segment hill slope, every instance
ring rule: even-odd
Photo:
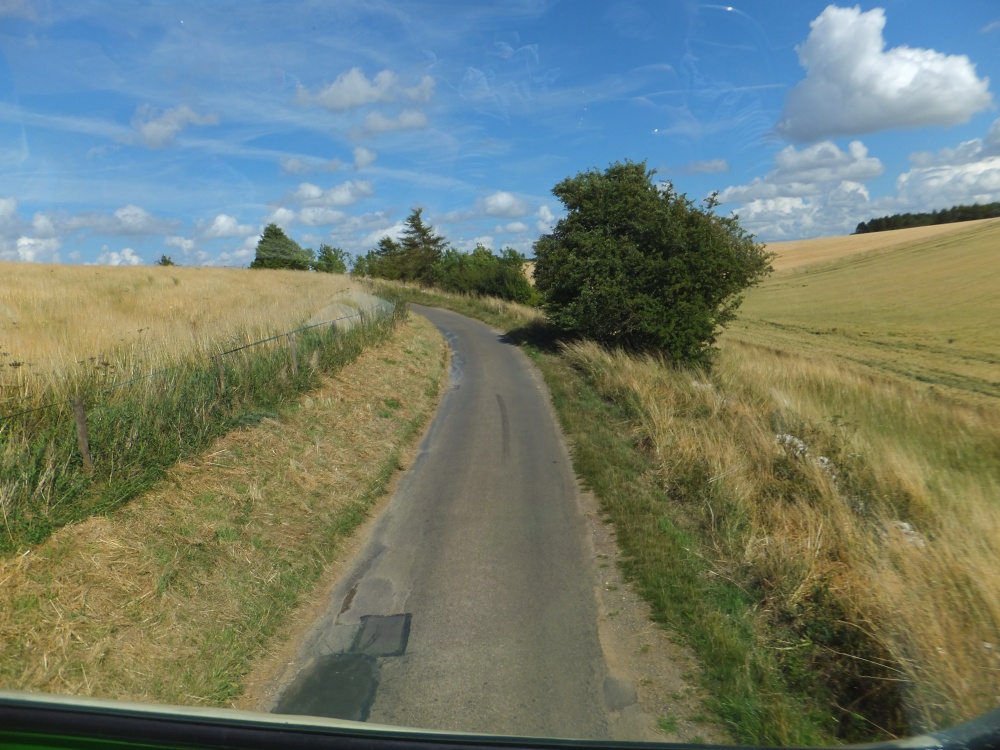
[[[1000,333],[995,322],[1000,320],[1000,219],[972,223],[775,245],[771,248],[779,253],[775,275],[747,294],[739,319],[725,337],[756,344],[835,355],[913,379],[964,391],[966,395],[1000,397]]]

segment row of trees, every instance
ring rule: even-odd
[[[525,256],[510,248],[504,248],[498,256],[480,244],[470,253],[460,252],[449,245],[448,241],[423,222],[422,209],[418,208],[411,212],[405,223],[405,227],[398,242],[387,236],[382,238],[376,247],[356,259],[351,274],[437,286],[446,291],[483,296],[494,296],[523,303],[533,302],[536,294],[524,274]]]
[[[310,248],[303,248],[285,234],[281,228],[273,223],[266,227],[256,247],[256,257],[249,267],[256,268],[298,270],[309,270],[328,273],[346,273],[348,254],[342,249],[322,244],[317,254]]]
[[[876,218],[857,224],[855,234],[885,231],[913,227],[934,225],[1000,217],[1000,202],[986,204],[961,205],[946,209],[933,211],[929,213],[906,213]]]
[[[708,364],[717,333],[736,316],[743,291],[769,274],[771,254],[739,225],[738,217],[717,215],[714,195],[698,207],[666,182],[654,182],[655,171],[646,170],[646,162],[613,163],[606,171],[591,170],[560,182],[552,191],[564,205],[567,215],[535,243],[535,288],[524,275],[525,257],[509,247],[497,255],[480,244],[471,254],[457,251],[423,221],[421,208],[410,213],[399,241],[385,236],[366,254],[355,259],[352,274],[431,285],[455,292],[496,296],[515,301],[542,304],[551,322],[562,330],[614,346],[658,352],[685,364]],[[318,256],[298,246],[273,223],[264,230],[252,268],[289,268],[346,271],[346,253],[323,245]]]

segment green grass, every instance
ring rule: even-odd
[[[225,389],[220,392],[215,365],[211,360],[178,362],[163,373],[111,391],[104,390],[96,379],[66,385],[69,390],[82,394],[86,406],[89,441],[95,464],[93,474],[85,471],[78,447],[71,407],[67,403],[0,421],[0,508],[4,522],[0,528],[0,554],[9,554],[44,541],[55,529],[97,513],[107,513],[150,488],[177,461],[196,452],[230,429],[252,426],[267,418],[273,418],[282,407],[317,385],[322,374],[332,372],[357,357],[364,348],[387,337],[403,308],[399,306],[394,314],[371,319],[348,330],[339,332],[332,327],[313,329],[297,334],[298,373],[291,373],[288,349],[283,340],[239,351],[223,358]]]

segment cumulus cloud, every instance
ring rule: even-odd
[[[139,206],[130,204],[116,210],[112,215],[91,212],[69,216],[64,214],[39,212],[33,217],[33,225],[40,227],[51,233],[64,233],[90,229],[94,234],[113,235],[142,235],[167,234],[175,230],[179,224],[178,220],[165,219],[154,216]]]
[[[370,181],[355,180],[342,183],[326,190],[312,183],[301,183],[291,197],[297,202],[305,206],[336,206],[341,207],[355,204],[361,198],[371,196],[373,192]]]
[[[511,222],[505,225],[495,227],[496,233],[503,232],[514,234],[524,233],[528,231],[528,226],[522,222],[519,221],[515,222]]]
[[[830,141],[824,141],[800,150],[790,145],[775,155],[775,168],[762,178],[755,178],[746,185],[726,187],[717,197],[721,203],[738,202],[781,197],[800,197],[818,194],[827,190],[830,184],[846,181],[859,182],[880,176],[885,171],[880,159],[868,156],[867,148],[859,141],[852,141],[845,152]]]
[[[411,129],[418,129],[426,127],[427,123],[426,115],[418,110],[403,110],[397,118],[388,117],[379,111],[374,111],[368,114],[364,121],[364,131],[371,134],[383,133]]]
[[[287,228],[296,220],[296,212],[286,207],[277,207],[270,215],[267,220],[267,224],[274,223],[283,228]]]
[[[863,13],[859,7],[841,8],[830,5],[812,22],[809,37],[796,50],[807,76],[789,92],[782,117],[776,127],[778,132],[795,141],[815,141],[826,137],[864,134],[892,128],[934,125],[950,126],[965,122],[975,113],[993,106],[988,79],[978,77],[973,63],[965,55],[946,55],[936,51],[902,46],[886,50],[883,34],[886,18],[881,7]]]
[[[337,224],[343,221],[348,216],[344,212],[323,206],[314,206],[301,209],[298,214],[298,218],[300,222],[309,226],[325,226]]]
[[[216,125],[220,122],[218,116],[211,113],[202,116],[196,112],[187,104],[166,110],[161,113],[147,103],[138,107],[131,123],[133,132],[122,140],[129,143],[138,143],[151,148],[162,148],[172,145],[181,131],[190,125]]]
[[[164,239],[165,246],[176,248],[187,254],[194,250],[195,244],[193,239],[186,238],[179,236],[169,236]]]
[[[144,261],[133,249],[128,247],[124,248],[120,251],[110,251],[107,245],[103,245],[101,254],[96,261],[96,265],[119,266],[133,266],[142,265]]]
[[[320,105],[334,111],[342,111],[370,104],[390,102],[402,98],[422,103],[430,101],[434,91],[434,79],[424,75],[416,85],[408,88],[401,85],[397,75],[389,70],[384,70],[376,74],[373,79],[368,79],[360,68],[356,67],[339,75],[334,81],[313,94],[304,87],[299,86],[297,96],[299,103]]]
[[[217,214],[208,225],[201,224],[200,228],[201,232],[206,238],[229,238],[244,237],[258,234],[257,228],[252,225],[240,224],[236,218],[227,214]]]
[[[55,238],[48,238],[44,239],[25,236],[21,236],[16,241],[16,250],[0,253],[0,258],[7,260],[17,260],[25,262],[58,263],[60,259],[58,251],[61,245],[60,241]]]
[[[476,208],[482,213],[489,216],[505,218],[518,218],[528,213],[530,209],[525,201],[507,191],[499,191],[480,199],[476,203]]]
[[[551,210],[547,205],[543,205],[536,211],[536,228],[539,234],[546,234],[551,232],[556,222],[555,216]]]
[[[359,146],[353,149],[354,165],[356,169],[362,169],[371,165],[375,160],[377,156],[376,152],[370,150],[362,146]]]
[[[18,203],[16,198],[0,198],[0,227],[6,227],[16,225],[20,220],[18,212]]]
[[[399,241],[407,227],[405,223],[401,222],[397,222],[387,227],[379,228],[370,232],[363,238],[361,243],[364,248],[374,248],[383,237],[388,236],[394,240]]]

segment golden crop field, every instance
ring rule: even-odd
[[[772,245],[768,248],[778,254],[775,273],[759,287],[748,292],[738,318],[721,340],[837,357],[841,359],[949,390],[952,394],[976,401],[987,395],[989,403],[1000,395],[1000,240],[1000,218],[934,227]]]
[[[136,268],[0,263],[0,411],[11,411],[18,405],[31,404],[35,395],[48,386],[54,387],[67,378],[98,370],[114,380],[143,373],[194,354],[202,354],[350,314],[376,301],[362,286],[341,275],[269,270],[164,267]]]

